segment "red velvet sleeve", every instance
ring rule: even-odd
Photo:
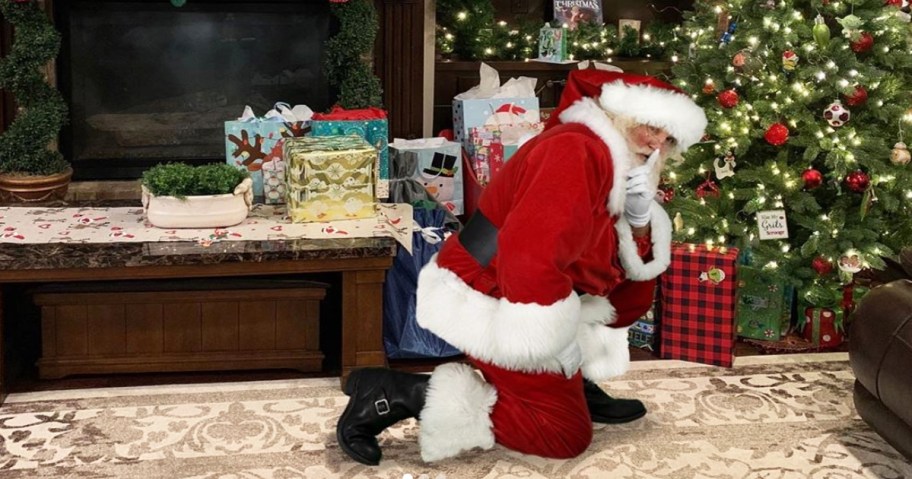
[[[625,280],[615,287],[609,295],[609,300],[615,308],[617,315],[617,321],[610,326],[617,327],[625,327],[630,325],[647,312],[654,302],[656,279],[640,281]]]
[[[511,302],[532,303],[547,305],[566,298],[573,292],[572,280],[565,272],[568,265],[579,258],[586,246],[593,227],[595,207],[604,207],[605,193],[603,185],[610,184],[612,177],[611,161],[607,148],[592,137],[576,134],[565,134],[555,136],[538,144],[525,160],[522,171],[518,171],[510,186],[513,192],[512,206],[499,233],[497,262],[498,280],[503,296]]]

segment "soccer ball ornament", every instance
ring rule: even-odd
[[[831,127],[837,128],[842,126],[850,120],[851,114],[841,103],[840,101],[835,101],[824,109],[823,116]]]

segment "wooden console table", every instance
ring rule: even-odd
[[[382,342],[382,288],[386,273],[396,253],[396,240],[386,237],[366,238],[257,241],[221,241],[206,247],[190,242],[162,242],[90,244],[82,243],[24,244],[0,243],[0,335],[3,327],[3,299],[3,286],[12,283],[75,282],[223,277],[341,272],[342,323],[341,356],[341,378],[343,382],[354,368],[387,365]],[[9,389],[2,374],[6,364],[0,336],[0,405],[4,401]]]

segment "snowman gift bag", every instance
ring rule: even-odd
[[[414,152],[417,156],[417,166],[411,177],[425,188],[432,197],[454,215],[460,215],[464,213],[464,196],[463,177],[461,157],[461,144],[441,138],[430,138],[407,140],[397,138],[389,145],[390,149],[399,152]]]
[[[542,128],[539,109],[539,101],[535,94],[536,79],[527,77],[513,78],[501,85],[498,72],[483,62],[480,69],[480,81],[478,85],[454,97],[452,110],[454,137],[455,141],[461,143],[471,153],[470,135],[472,128],[490,126],[503,129],[509,126],[517,138],[528,137],[538,133]]]

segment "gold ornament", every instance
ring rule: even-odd
[[[908,149],[906,144],[902,142],[897,142],[891,152],[890,161],[895,165],[900,165],[900,166],[908,164],[912,159],[912,155]]]
[[[715,92],[715,85],[713,81],[711,80],[707,80],[704,85],[702,91],[706,94],[711,94]]]

